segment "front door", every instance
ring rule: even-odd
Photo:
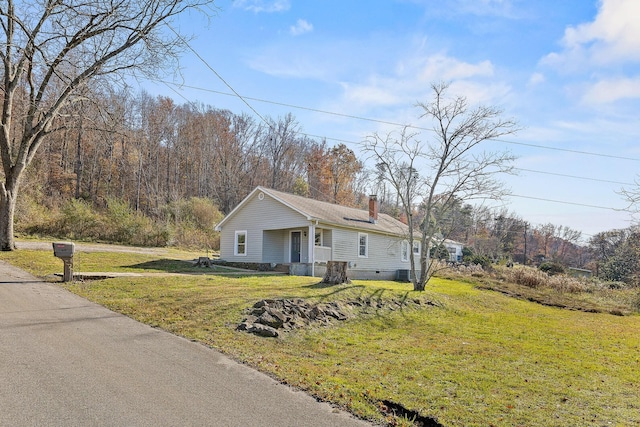
[[[291,233],[291,263],[300,263],[301,245],[301,231],[295,231]]]

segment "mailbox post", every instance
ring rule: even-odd
[[[75,251],[75,247],[74,243],[70,242],[54,242],[53,244],[54,256],[62,259],[64,263],[64,267],[63,282],[67,282],[73,280],[73,256]]]

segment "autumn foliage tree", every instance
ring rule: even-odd
[[[357,177],[363,168],[362,162],[358,160],[354,152],[343,144],[328,148],[325,142],[311,146],[306,158],[309,189],[309,195],[317,199],[352,207],[355,201],[355,186]]]

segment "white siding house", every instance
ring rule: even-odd
[[[320,276],[324,274],[327,261],[344,261],[348,263],[349,277],[357,279],[396,279],[399,270],[410,270],[409,256],[416,256],[416,265],[419,265],[419,247],[409,249],[406,239],[408,226],[385,214],[378,214],[377,201],[373,197],[369,204],[369,211],[323,202],[258,186],[231,212],[215,227],[220,233],[220,259],[232,262],[288,264],[291,274]]]

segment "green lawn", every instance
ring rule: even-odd
[[[433,279],[425,293],[413,293],[408,285],[391,282],[358,282],[335,287],[317,286],[317,279],[302,277],[248,277],[191,276],[152,278],[123,278],[68,284],[70,290],[141,321],[214,347],[283,381],[343,407],[362,417],[378,421],[397,422],[380,413],[381,401],[389,400],[450,426],[640,426],[640,316],[621,316],[558,309],[508,297],[498,292],[477,289],[473,285],[452,280]],[[294,332],[277,339],[261,338],[234,330],[243,315],[242,311],[260,299],[300,297],[318,301],[342,300],[362,295],[385,299],[408,296],[438,303],[399,311],[372,310],[346,322]],[[23,256],[1,254],[0,259],[8,259],[37,273],[48,271],[37,262],[38,267],[29,267]],[[130,268],[128,261],[120,264],[115,268]]]
[[[74,272],[127,272],[142,273],[146,272],[157,273],[167,272],[174,273],[216,273],[235,272],[235,270],[219,266],[210,269],[199,267],[194,267],[191,261],[199,256],[191,252],[173,250],[170,258],[149,254],[106,252],[77,252],[74,256]],[[2,253],[0,258],[22,268],[28,270],[41,277],[56,274],[61,274],[63,270],[63,261],[55,257],[52,251],[30,250],[24,250]]]

